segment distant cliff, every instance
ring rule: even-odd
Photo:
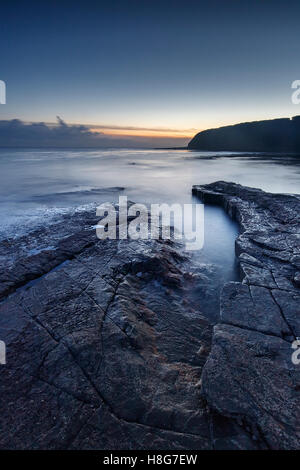
[[[285,152],[300,152],[300,116],[294,116],[296,117],[250,122],[202,131],[195,135],[188,145],[189,149],[209,150],[218,151],[242,151]]]

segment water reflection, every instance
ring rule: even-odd
[[[125,195],[132,201],[149,204],[154,203],[191,203],[191,189],[194,184],[205,184],[220,180],[231,181],[273,192],[300,193],[300,157],[295,155],[217,152],[205,152],[181,150],[142,150],[120,149],[90,150],[42,149],[22,150],[0,149],[0,213],[2,224],[2,237],[18,233],[33,228],[35,224],[47,223],[48,218],[64,213],[71,207],[109,201],[117,201],[120,195]],[[227,277],[236,278],[234,262],[234,239],[237,234],[237,227],[220,208],[206,206],[205,211],[205,244],[203,252],[210,260],[227,267]]]

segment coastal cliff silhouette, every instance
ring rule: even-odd
[[[188,149],[223,151],[278,152],[300,152],[300,116],[295,116],[291,118],[283,118],[271,120],[249,122],[202,131],[195,135],[188,145]]]

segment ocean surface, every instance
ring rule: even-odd
[[[141,203],[186,203],[195,202],[192,197],[191,190],[193,184],[204,184],[220,180],[231,181],[273,192],[292,193],[300,193],[300,158],[292,155],[248,153],[208,152],[181,150],[153,150],[109,149],[102,150],[18,149],[0,149],[0,214],[1,220],[0,239],[18,236],[27,232],[40,225],[52,223],[63,214],[104,202],[113,202],[118,200],[119,195],[127,196],[130,200]],[[220,208],[205,206],[205,235],[204,248],[197,256],[205,256],[208,260],[221,266],[226,279],[235,279],[234,241],[239,229]]]

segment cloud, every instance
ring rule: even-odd
[[[84,144],[92,143],[94,137],[87,127],[81,125],[75,126],[69,126],[59,117],[57,117],[58,125],[51,127],[42,122],[38,123],[32,123],[28,124],[18,119],[4,121],[0,121],[0,146],[41,146],[45,147],[50,146],[60,146]]]
[[[94,125],[96,124],[89,124],[87,125],[89,128],[98,129],[104,129],[123,130],[127,131],[126,130],[154,132],[176,133],[183,134],[188,133],[186,134],[194,133],[199,131],[199,129],[194,128],[182,129],[178,129],[162,127],[149,127],[129,126],[125,126],[109,125],[105,124],[105,125],[100,124]]]
[[[68,125],[57,115],[57,125],[50,125],[43,122],[35,123],[27,123],[18,119],[0,121],[0,147],[61,147],[102,148],[115,147],[151,147],[185,146],[189,138],[155,137],[133,136],[127,137],[114,135],[113,137],[100,132],[91,132],[88,126],[82,125]]]

